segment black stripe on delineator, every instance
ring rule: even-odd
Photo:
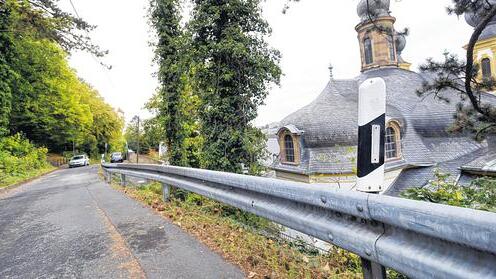
[[[384,165],[385,145],[385,113],[377,118],[365,125],[359,127],[358,140],[359,138],[358,145],[357,170],[357,176],[360,178],[364,177],[368,175],[378,168]],[[379,163],[374,164],[371,162],[372,140],[372,125],[381,125],[380,138],[380,144]]]

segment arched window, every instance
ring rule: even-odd
[[[295,150],[294,146],[293,137],[290,135],[286,135],[284,139],[285,149],[285,156],[286,162],[289,162],[294,163],[295,161]]]
[[[395,62],[396,60],[395,45],[395,41],[394,36],[390,35],[388,40],[389,50],[390,58],[391,62]]]
[[[373,55],[372,40],[368,37],[367,36],[364,40],[364,48],[365,62],[367,65],[373,63]]]
[[[481,65],[482,71],[482,75],[484,79],[490,79],[492,76],[491,66],[491,62],[489,58],[484,58],[483,60],[482,58]]]
[[[385,152],[386,160],[396,159],[400,157],[400,150],[401,146],[400,139],[400,134],[399,128],[394,126],[395,125],[390,125],[390,126],[386,128],[385,145]]]

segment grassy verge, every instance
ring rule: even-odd
[[[336,249],[325,255],[299,248],[294,244],[269,238],[256,233],[256,227],[270,226],[270,222],[261,221],[259,217],[244,213],[221,204],[195,195],[187,195],[186,201],[174,197],[168,204],[162,201],[160,184],[153,183],[139,188],[123,188],[117,185],[113,185],[114,188],[124,192],[131,197],[153,208],[160,214],[194,236],[229,261],[241,267],[249,278],[361,278],[361,270],[358,257],[340,249]]]
[[[47,167],[39,169],[30,170],[23,174],[14,176],[6,176],[1,179],[0,184],[0,188],[4,188],[13,185],[24,182],[52,171],[56,169],[56,168],[50,165],[47,166]]]

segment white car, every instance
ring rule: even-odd
[[[75,167],[88,166],[90,165],[90,161],[88,157],[85,155],[79,155],[71,158],[71,159],[69,162],[69,167],[71,168]]]

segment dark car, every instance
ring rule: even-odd
[[[124,161],[122,154],[123,153],[117,152],[111,154],[111,163],[123,163]]]

